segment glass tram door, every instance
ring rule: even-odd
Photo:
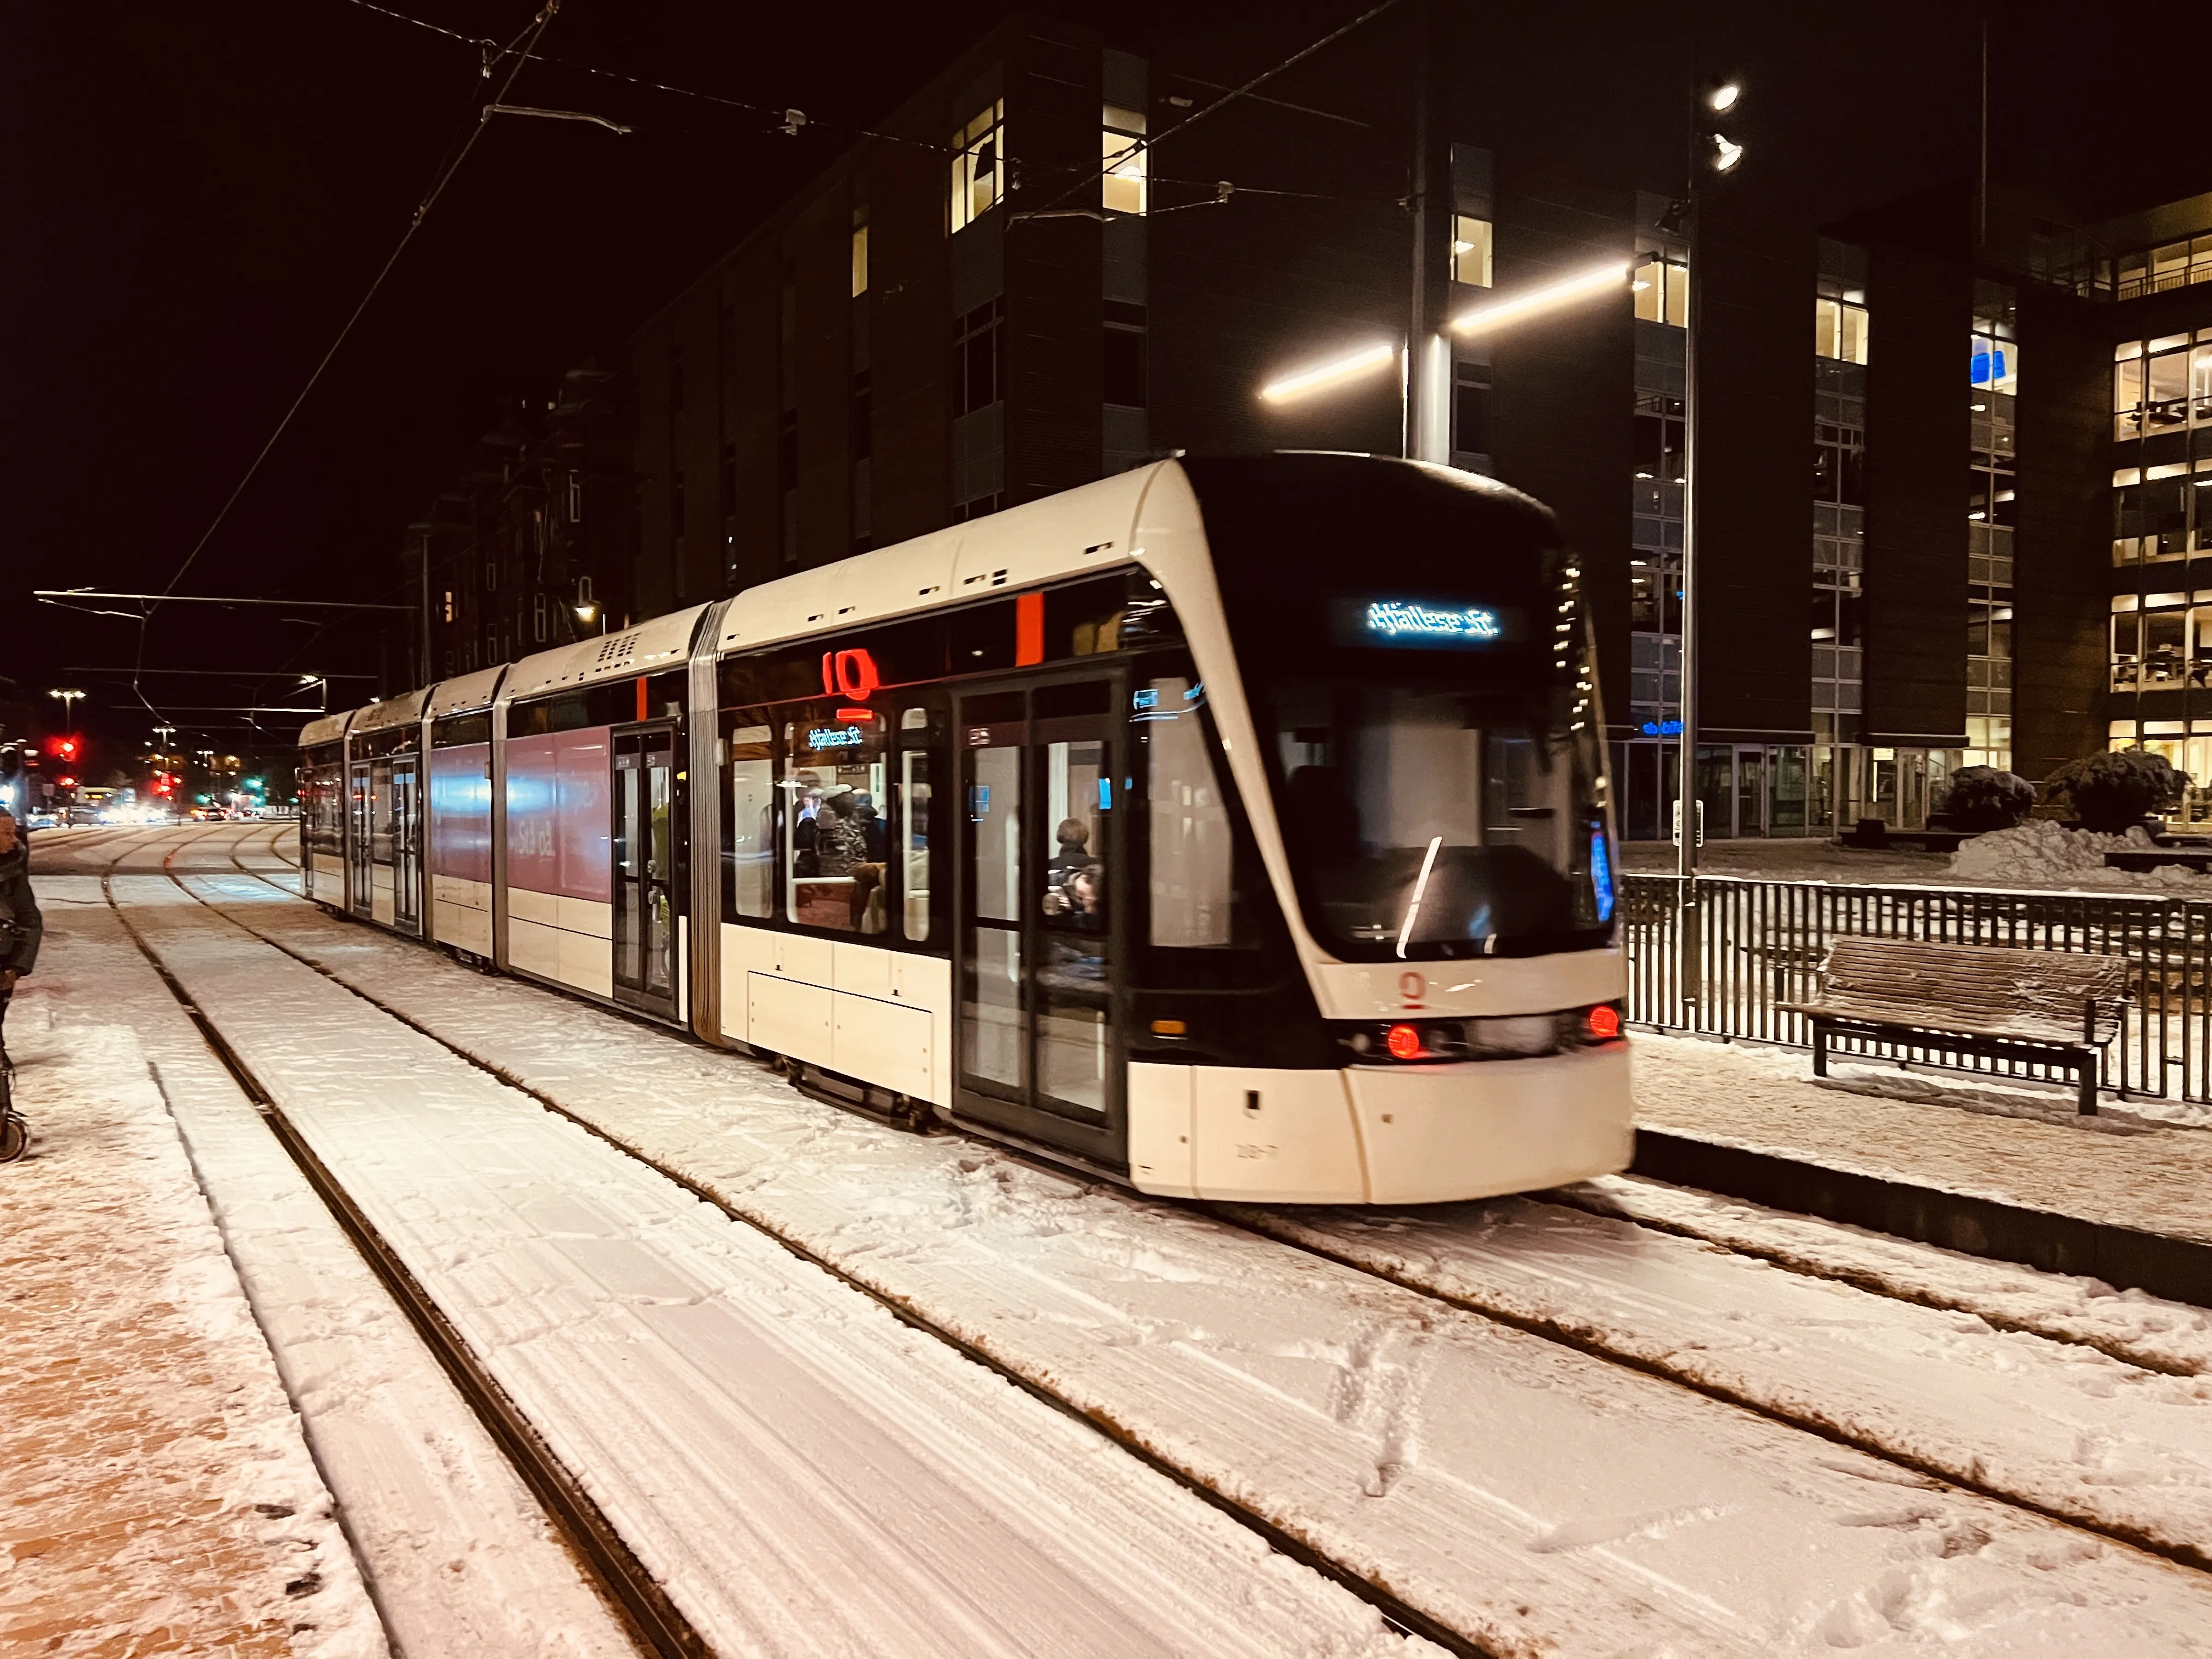
[[[957,963],[960,1006],[956,1110],[963,1116],[1112,1162],[1122,1156],[1122,1066],[1115,1012],[1120,856],[1117,705],[1113,681],[1093,680],[963,698],[956,728],[961,749],[961,921]]]
[[[392,845],[394,926],[414,933],[421,931],[420,884],[421,881],[422,813],[418,759],[410,757],[394,760],[391,766]]]
[[[373,915],[374,901],[372,763],[364,761],[351,763],[347,769],[347,825],[348,908],[352,914],[365,917]]]
[[[613,982],[617,1000],[673,1017],[676,1012],[677,905],[675,855],[675,729],[672,725],[621,731],[615,735],[612,855],[614,862]]]

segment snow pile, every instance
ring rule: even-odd
[[[2121,836],[2068,829],[2051,820],[2032,820],[2015,828],[1979,835],[1962,843],[1951,861],[1950,874],[1966,879],[2014,885],[2205,887],[2212,880],[2179,866],[2166,866],[2146,872],[2110,869],[2104,856],[2112,851],[2148,852],[2158,850],[2148,835],[2138,826]]]

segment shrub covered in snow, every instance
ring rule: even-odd
[[[2010,829],[2026,821],[2036,799],[2033,785],[2009,771],[1983,766],[1969,766],[1952,774],[1950,787],[1940,808],[1957,829],[1978,832]]]
[[[2137,747],[2074,760],[2057,769],[2045,781],[2046,796],[2066,803],[2087,830],[2112,834],[2123,832],[2156,809],[2178,802],[2190,781],[2189,775],[2176,770],[2165,757]]]

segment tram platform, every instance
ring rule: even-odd
[[[1638,1125],[1635,1174],[2036,1268],[2094,1278],[2113,1286],[2212,1307],[2212,1120],[2158,1103],[2106,1100],[2096,1118],[2076,1117],[2069,1088],[1838,1056],[1831,1079],[1814,1079],[1806,1050],[1674,1036],[1640,1035],[1632,1048]]]

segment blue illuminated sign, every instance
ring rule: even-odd
[[[818,750],[861,746],[864,733],[858,726],[844,726],[811,729],[806,736],[810,749]]]
[[[1419,642],[1490,641],[1502,637],[1502,623],[1497,611],[1478,606],[1437,608],[1411,601],[1376,601],[1366,606],[1364,619],[1367,634],[1393,641]]]
[[[1592,830],[1590,872],[1599,923],[1603,924],[1609,921],[1616,902],[1613,880],[1605,830],[1600,828]]]
[[[2008,357],[2002,345],[1989,350],[1975,350],[1971,358],[1971,382],[1975,386],[1996,387],[2008,379]]]
[[[1640,728],[1643,734],[1648,736],[1672,736],[1680,735],[1683,729],[1681,721],[1678,719],[1670,719],[1662,721],[1644,721]]]

